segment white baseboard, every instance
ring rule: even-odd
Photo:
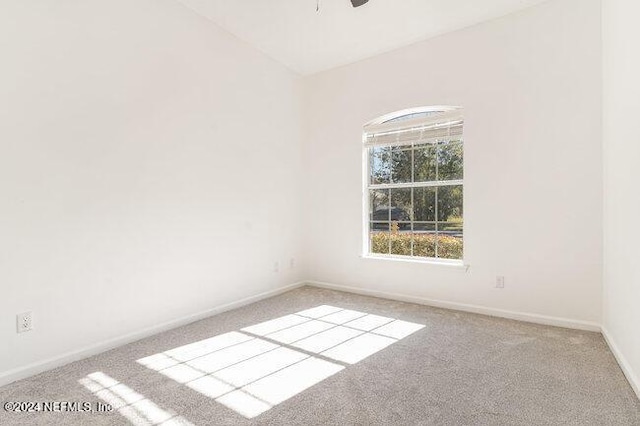
[[[603,325],[602,330],[602,334],[610,349],[616,359],[622,370],[625,376],[638,397],[640,400],[640,377],[635,374],[631,366],[628,362],[625,357],[619,349],[613,338],[606,328]]]
[[[265,292],[193,314],[156,325],[118,337],[110,339],[73,351],[69,352],[44,360],[32,363],[28,365],[0,373],[0,386],[5,385],[78,360],[89,357],[161,332],[175,328],[224,312],[244,306],[294,289],[303,286],[303,282],[296,283]]]
[[[539,324],[555,326],[566,328],[598,332],[602,331],[599,323],[536,314],[511,311],[481,306],[436,300],[420,297],[354,287],[315,281],[306,281],[307,285],[323,288],[388,299],[442,308],[462,311],[504,318]]]

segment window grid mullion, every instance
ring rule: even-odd
[[[411,231],[410,238],[411,238],[410,245],[410,251],[412,258],[414,255],[414,240],[415,236],[414,229],[414,219],[415,221],[414,212],[414,191],[413,186],[410,190],[411,209],[410,220],[410,233]],[[415,180],[415,175],[414,177],[415,169],[415,149],[412,143],[411,156],[411,183],[413,184]]]
[[[435,188],[435,257],[439,258],[439,206],[439,188],[437,185]],[[438,181],[440,176],[439,175],[440,144],[436,144],[436,181]]]
[[[423,182],[382,184],[374,184],[368,185],[368,189],[372,190],[399,189],[429,187],[452,186],[458,186],[463,185],[463,180],[452,180],[448,181],[429,181]]]
[[[388,189],[387,197],[388,205],[388,220],[387,224],[388,230],[387,228],[388,234],[388,250],[387,254],[391,255],[391,206],[392,202],[391,195],[391,189]]]

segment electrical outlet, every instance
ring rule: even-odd
[[[33,330],[33,323],[32,312],[26,312],[17,315],[17,333],[21,333]]]
[[[295,267],[295,260],[294,258],[290,258],[290,260],[289,265],[290,269],[294,269]]]
[[[273,272],[278,273],[280,269],[279,262],[274,262],[273,267]]]
[[[496,288],[503,289],[504,289],[505,285],[505,277],[503,276],[497,276],[496,279]]]

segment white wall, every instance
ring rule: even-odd
[[[308,175],[306,205],[309,276],[313,280],[390,293],[589,322],[595,328],[601,321],[602,221],[601,102],[601,20],[599,0],[557,0],[512,15],[305,79],[306,131],[308,143],[305,154]],[[362,124],[374,118],[396,110],[425,105],[459,105],[465,107],[465,262],[470,265],[469,273],[444,267],[361,258]],[[494,289],[496,275],[506,275],[506,289]]]
[[[173,0],[2,1],[0,16],[0,378],[11,370],[135,331],[300,280],[298,272],[289,268],[289,260],[300,249],[297,177],[300,173],[299,82],[293,74]],[[15,330],[15,314],[32,309],[36,330],[18,335]],[[273,273],[274,261],[281,261],[281,272]]]
[[[637,24],[637,18],[640,14],[640,4],[633,0],[604,0],[603,5],[604,65],[604,188],[605,198],[604,221],[604,325],[605,333],[616,350],[622,366],[640,397],[640,303],[640,266],[638,259],[640,252],[638,244],[640,240],[640,199],[638,185],[640,181],[640,122],[637,117],[640,110],[640,57],[638,53],[638,41],[640,37],[640,29]]]

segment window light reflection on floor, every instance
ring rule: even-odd
[[[94,372],[79,380],[82,385],[105,402],[113,407],[113,409],[129,420],[134,426],[144,426],[159,425],[168,426],[173,425],[194,426],[190,422],[174,413],[164,410],[143,395],[136,392],[132,389],[102,372]]]
[[[323,305],[275,319],[176,348],[140,359],[137,362],[222,404],[247,418],[253,418],[310,387],[337,373],[349,365],[357,363],[396,342],[423,328],[424,325],[327,305]]]

